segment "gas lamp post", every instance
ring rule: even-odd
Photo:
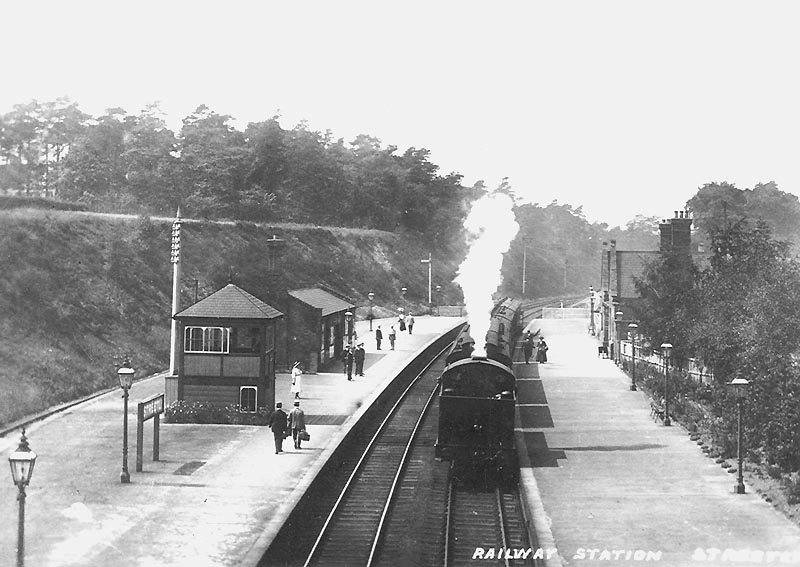
[[[405,298],[407,290],[407,288],[406,287],[402,287],[400,291],[401,291],[402,299],[402,308],[404,314],[405,312],[406,302]]]
[[[637,390],[635,378],[636,376],[636,342],[638,327],[637,323],[632,323],[628,324],[629,334],[631,338],[632,355],[631,360],[631,380],[630,391],[635,391]]]
[[[615,327],[614,331],[616,344],[614,349],[615,359],[615,363],[619,364],[621,360],[621,353],[619,352],[621,347],[621,328],[623,313],[622,311],[615,311]]]
[[[370,303],[369,320],[369,329],[371,333],[373,330],[373,322],[374,316],[373,309],[374,293],[370,291],[368,294],[368,298]]]
[[[128,449],[128,410],[129,390],[132,385],[135,373],[135,370],[131,367],[129,359],[126,357],[122,366],[117,371],[119,383],[123,390],[124,409],[123,424],[123,451],[122,470],[120,476],[121,483],[130,483],[130,476],[127,463]]]
[[[734,488],[734,494],[745,494],[745,486],[743,480],[743,464],[742,441],[742,407],[745,394],[745,389],[751,384],[748,380],[741,378],[734,378],[728,385],[733,386],[735,390],[738,417],[737,426],[737,450],[738,474],[737,483]]]
[[[589,286],[590,302],[590,331],[593,337],[596,335],[595,331],[594,308],[594,291],[593,286]]]
[[[350,348],[352,348],[353,324],[353,313],[348,310],[344,315],[345,316],[347,333],[347,343]]]
[[[23,428],[20,442],[16,451],[9,456],[9,461],[11,469],[13,482],[18,487],[19,493],[17,498],[19,503],[18,524],[17,567],[23,567],[24,563],[24,530],[25,502],[26,496],[25,487],[29,484],[34,467],[37,455],[30,448]]]
[[[663,422],[664,426],[671,426],[671,423],[669,411],[669,368],[670,356],[672,348],[672,344],[668,343],[664,343],[661,345],[662,353],[663,358],[664,356],[665,368],[664,402],[664,418]]]

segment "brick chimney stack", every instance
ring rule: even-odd
[[[662,252],[675,252],[691,256],[691,230],[692,220],[687,211],[675,211],[672,219],[664,220],[659,224],[660,236],[660,248]]]

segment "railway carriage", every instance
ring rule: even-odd
[[[496,305],[491,317],[490,327],[486,337],[486,355],[473,355],[475,343],[467,325],[461,332],[449,354],[439,383],[439,429],[435,448],[437,457],[453,461],[455,475],[466,480],[487,482],[491,484],[515,484],[518,478],[518,463],[514,438],[516,387],[512,361],[514,346],[520,332],[520,300],[506,299]]]

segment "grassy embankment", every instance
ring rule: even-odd
[[[0,330],[4,340],[0,342],[0,426],[55,405],[116,385],[116,370],[125,354],[129,354],[139,377],[165,369],[169,362],[169,346],[172,266],[169,262],[171,221],[134,218],[115,218],[76,212],[18,208],[0,211],[0,314]],[[376,316],[386,315],[400,303],[399,287],[407,286],[409,307],[427,300],[427,267],[419,261],[427,256],[427,249],[411,238],[382,231],[290,225],[258,226],[246,223],[189,222],[183,224],[182,307],[193,303],[196,283],[200,299],[231,281],[281,310],[286,290],[322,284],[346,295],[360,305],[367,305],[366,292],[375,292]],[[267,272],[267,240],[274,235],[285,241],[278,272],[270,276]],[[436,265],[437,283],[449,282],[460,258],[454,258],[451,265]],[[365,317],[366,308],[360,308],[358,314]]]

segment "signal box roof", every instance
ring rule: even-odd
[[[282,313],[234,284],[229,284],[175,315],[174,318],[179,319],[199,318],[206,319],[240,319],[261,320],[282,317]]]
[[[290,296],[314,308],[321,309],[323,317],[331,314],[354,309],[352,302],[348,302],[333,294],[319,288],[307,288],[287,291]]]

